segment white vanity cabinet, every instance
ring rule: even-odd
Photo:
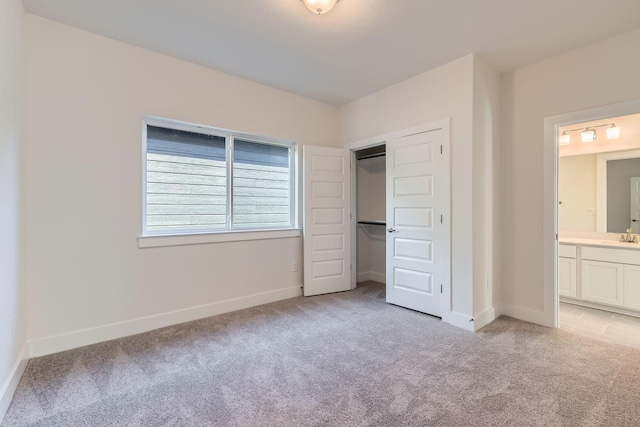
[[[624,307],[629,309],[640,310],[640,265],[624,265]]]
[[[586,305],[634,315],[640,310],[640,246],[631,248],[613,242],[608,244],[596,243],[590,245],[588,240],[584,239],[578,244],[559,244],[558,277],[558,285],[560,297],[582,302]]]
[[[582,284],[582,299],[598,303],[621,306],[624,304],[623,295],[623,279],[624,265],[615,263],[588,260],[582,259]]]
[[[559,247],[558,274],[558,288],[560,296],[575,298],[577,297],[577,270],[576,249],[575,245],[561,245]]]

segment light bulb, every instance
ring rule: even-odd
[[[303,0],[304,3],[309,10],[314,13],[320,15],[324,14],[330,11],[334,6],[338,0]]]

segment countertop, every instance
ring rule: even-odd
[[[574,238],[562,237],[558,239],[560,244],[568,244],[590,246],[607,247],[627,249],[631,249],[640,250],[640,244],[636,243],[629,243],[616,241],[612,240],[598,239]],[[640,236],[638,238],[640,241]]]

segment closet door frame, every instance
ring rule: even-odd
[[[356,241],[357,213],[356,174],[356,151],[385,144],[388,140],[440,129],[444,130],[447,143],[444,149],[444,161],[446,162],[444,182],[443,184],[449,188],[445,210],[443,214],[443,220],[446,227],[446,238],[444,243],[443,288],[441,303],[442,320],[451,323],[449,319],[452,312],[451,293],[451,225],[450,192],[451,173],[450,162],[450,117],[440,120],[369,138],[344,145],[344,148],[351,150],[351,181],[353,190],[351,197],[351,260],[352,264],[351,277],[351,289],[355,289],[357,282],[357,245]]]

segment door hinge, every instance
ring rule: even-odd
[[[443,222],[443,215],[441,215],[441,225]]]
[[[441,145],[440,149],[440,153],[443,154],[443,145]]]
[[[443,292],[443,286],[441,283],[441,295]]]
[[[558,234],[555,234],[555,239],[557,242],[558,238]]]
[[[350,272],[352,269],[352,264],[350,264]]]

